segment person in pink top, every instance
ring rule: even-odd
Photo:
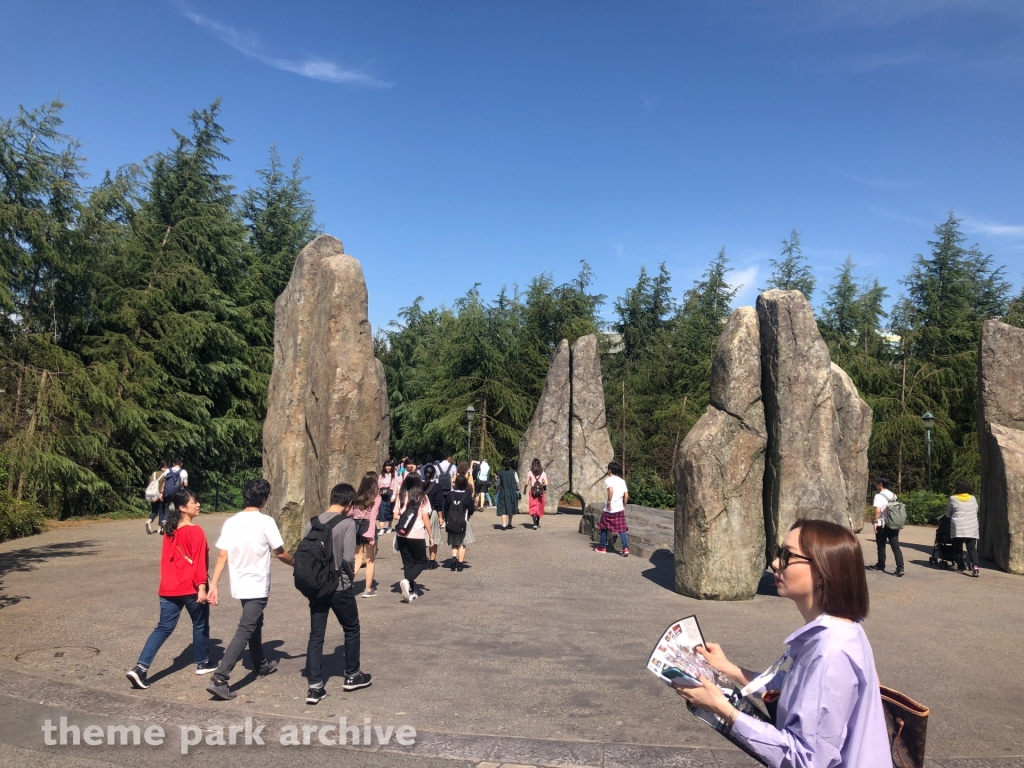
[[[365,473],[360,483],[349,516],[357,523],[356,548],[354,558],[354,574],[357,574],[365,558],[366,570],[365,590],[360,597],[366,598],[377,596],[377,591],[374,585],[375,559],[377,548],[377,521],[381,500],[376,472],[371,470]]]
[[[398,502],[398,497],[401,486],[402,476],[396,471],[394,462],[390,459],[384,463],[381,473],[377,478],[380,499],[377,518],[381,534],[390,532],[393,518],[394,511]]]
[[[396,535],[396,546],[403,562],[404,577],[399,584],[405,602],[410,603],[418,598],[422,593],[415,580],[428,565],[427,547],[433,543],[430,518],[431,504],[424,491],[423,482],[418,473],[412,472],[403,482],[399,500],[398,525],[407,507],[417,510],[413,523],[405,534],[400,529]]]
[[[543,517],[546,503],[546,495],[548,479],[538,458],[533,458],[531,468],[527,475],[524,493],[528,499],[528,510],[533,520],[533,530],[538,530],[541,517]]]

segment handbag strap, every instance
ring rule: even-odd
[[[172,535],[171,537],[175,547],[182,556],[187,562],[190,566],[194,563],[193,559],[188,556],[181,548],[178,544],[175,536]]]

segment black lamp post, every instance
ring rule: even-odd
[[[467,461],[471,461],[471,449],[472,439],[471,426],[475,413],[475,409],[471,403],[466,409],[467,427],[468,442],[467,443]]]
[[[932,492],[932,450],[931,431],[934,425],[935,419],[931,412],[926,412],[922,417],[922,422],[926,432],[927,471],[927,483],[928,491]]]

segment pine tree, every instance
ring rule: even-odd
[[[816,280],[806,258],[802,253],[800,233],[794,228],[788,241],[784,239],[782,243],[781,260],[769,259],[773,271],[768,283],[768,288],[773,288],[785,290],[800,290],[810,301],[814,292]]]

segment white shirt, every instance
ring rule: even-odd
[[[485,461],[481,461],[479,465],[479,469],[478,476],[479,481],[487,481],[489,476],[489,464]]]
[[[236,599],[268,598],[270,589],[270,564],[273,551],[283,546],[283,541],[276,523],[269,515],[254,510],[238,512],[225,522],[215,546],[219,549],[227,551],[232,595]]]
[[[187,487],[188,475],[187,470],[184,469],[178,466],[173,467],[164,471],[161,477],[165,478],[171,470],[178,470],[181,482],[181,487]]]
[[[896,495],[889,489],[884,489],[875,495],[872,505],[877,509],[881,508],[881,514],[876,525],[884,525],[887,517],[887,510],[889,502],[896,499]]]
[[[439,473],[442,475],[446,474],[453,477],[455,476],[458,467],[453,463],[444,460],[438,464]]]
[[[627,486],[625,480],[616,475],[610,475],[605,478],[606,488],[612,488],[612,493],[611,500],[606,502],[606,511],[613,513],[624,511],[624,498],[627,491]]]

